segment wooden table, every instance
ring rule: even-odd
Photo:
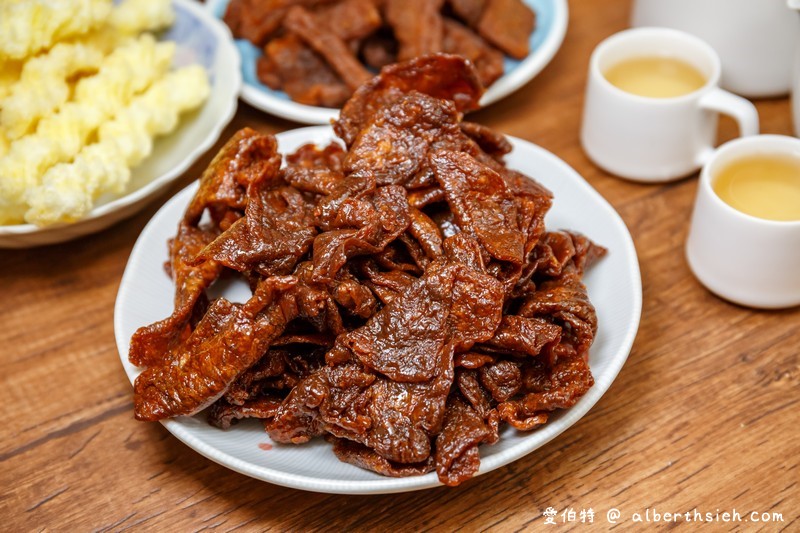
[[[746,520],[751,511],[782,513],[783,522],[741,524],[747,528],[800,530],[800,365],[800,309],[770,312],[743,309],[712,296],[691,276],[682,252],[697,182],[696,177],[665,185],[638,185],[610,177],[589,162],[579,146],[578,135],[588,57],[603,37],[626,27],[631,3],[626,0],[570,1],[570,26],[562,49],[543,73],[521,90],[473,118],[496,129],[540,144],[571,164],[616,207],[630,228],[639,253],[644,289],[644,306],[639,334],[629,358],[614,384],[590,413],[554,441],[517,462],[454,488],[443,488],[386,496],[350,497],[294,491],[245,477],[207,460],[178,441],[160,425],[133,421],[130,386],[122,369],[114,342],[112,315],[118,284],[133,244],[158,205],[102,233],[66,244],[22,251],[0,251],[0,370],[5,423],[0,438],[0,529],[12,531],[48,529],[256,530],[354,529],[545,529],[543,511],[552,506],[558,528],[579,527],[591,508],[597,529],[611,528],[606,512],[619,508],[622,527],[633,525],[633,514],[698,511],[712,513],[736,510]],[[790,106],[787,98],[757,102],[764,132],[791,134]],[[243,105],[223,137],[248,124],[270,134],[297,127]],[[211,158],[210,152],[184,176],[182,186],[195,178]],[[721,139],[736,135],[732,121],[721,121]]]

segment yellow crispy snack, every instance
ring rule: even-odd
[[[36,121],[58,109],[66,102],[70,94],[68,78],[77,74],[96,71],[105,55],[97,48],[79,43],[74,44],[58,43],[49,52],[27,60],[21,72],[19,82],[12,86],[9,95],[0,102],[0,121],[9,140],[14,140],[26,134]]]
[[[23,61],[10,61],[0,61],[0,108],[2,108],[2,99],[6,97],[11,91],[14,84],[17,83],[20,77],[23,64]]]
[[[3,0],[0,4],[0,60],[21,59],[50,47],[59,40],[77,35],[83,34],[103,24],[111,11],[111,0]]]
[[[96,198],[107,192],[122,193],[130,178],[130,167],[137,165],[152,152],[153,137],[169,133],[177,126],[179,114],[199,106],[208,97],[209,85],[205,71],[201,66],[193,65],[170,73],[150,87],[145,93],[137,97],[113,120],[102,125],[99,130],[98,142],[87,146],[81,151],[72,163],[62,163],[54,166],[45,173],[41,185],[30,190],[26,200],[30,207],[25,216],[25,221],[39,225],[75,221],[86,215],[91,209]]]
[[[7,155],[0,160],[0,224],[20,223],[27,208],[25,201],[25,192],[40,184],[43,173],[54,164],[70,161],[80,150],[88,138],[101,124],[127,105],[134,96],[145,89],[168,70],[174,51],[174,43],[169,42],[157,43],[151,35],[145,34],[135,40],[117,49],[103,60],[97,75],[81,78],[74,90],[74,101],[66,102],[58,112],[40,120],[35,133],[22,137],[12,143]]]

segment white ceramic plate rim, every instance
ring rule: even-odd
[[[597,375],[595,384],[575,406],[562,412],[562,416],[531,433],[512,447],[482,459],[478,475],[494,470],[522,457],[547,443],[570,427],[589,411],[609,388],[625,362],[635,339],[640,319],[642,302],[641,277],[633,241],[622,219],[609,203],[582,178],[572,167],[550,152],[527,141],[508,136],[515,148],[520,147],[537,159],[555,167],[577,187],[589,195],[623,238],[624,244],[621,248],[615,247],[612,253],[622,255],[627,269],[627,275],[631,283],[632,299],[629,303],[632,314],[625,317],[629,320],[616,352],[607,356],[610,362],[602,377]],[[380,477],[374,480],[345,480],[313,478],[249,463],[218,449],[196,437],[190,427],[177,418],[161,422],[173,435],[193,449],[211,460],[245,475],[287,487],[326,493],[347,494],[374,494],[410,491],[440,486],[435,473],[415,477],[397,478]],[[199,184],[195,182],[173,197],[151,220],[143,230],[132,251],[121,282],[115,306],[114,321],[115,337],[121,361],[131,383],[141,371],[126,359],[130,340],[124,333],[125,303],[131,299],[133,289],[129,279],[134,276],[138,262],[152,260],[163,261],[166,257],[155,259],[144,252],[149,244],[146,237],[151,228],[161,223],[159,215],[176,204],[186,205]],[[326,126],[316,126],[293,130],[276,135],[280,144],[299,138],[318,143],[333,139],[332,129]]]
[[[0,235],[21,235],[52,231],[57,228],[84,223],[101,218],[127,205],[136,203],[164,187],[182,174],[219,139],[221,133],[234,116],[238,106],[237,100],[233,98],[201,143],[185,156],[182,161],[167,172],[155,178],[142,187],[109,202],[92,209],[88,215],[72,224],[62,224],[40,227],[33,224],[0,225]],[[233,38],[227,26],[213,16],[197,2],[190,0],[173,0],[171,1],[190,11],[208,26],[219,39],[219,46],[229,48],[227,54],[235,64],[233,84],[240,89],[235,94],[241,91],[242,82],[241,77],[240,55],[233,44]]]
[[[515,91],[534,78],[553,58],[563,42],[567,29],[569,16],[567,0],[551,0],[553,4],[553,18],[551,30],[538,48],[521,61],[511,73],[505,74],[488,88],[480,102],[482,108],[494,103]],[[256,108],[279,117],[305,124],[327,124],[338,117],[339,109],[306,105],[289,100],[279,98],[247,83],[242,83],[241,96],[244,101]],[[223,0],[209,0],[205,5],[212,15]]]

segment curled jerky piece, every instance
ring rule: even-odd
[[[481,164],[467,154],[448,151],[441,151],[431,155],[430,160],[438,182],[444,191],[448,203],[460,228],[471,233],[491,256],[498,260],[519,264],[523,262],[524,248],[524,236],[518,227],[516,206],[512,195],[501,176],[490,168]]]
[[[425,55],[437,53],[442,51],[443,23],[440,11],[443,0],[386,0],[384,7],[387,21],[399,43],[398,61],[404,61]]]
[[[523,59],[529,54],[529,40],[535,25],[535,13],[521,0],[486,0],[486,5],[477,24],[477,30],[480,35],[515,59]]]
[[[484,90],[474,69],[460,57],[446,54],[435,54],[384,67],[379,75],[373,78],[358,89],[343,107],[338,120],[334,122],[334,130],[349,148],[357,135],[375,112],[413,90],[437,98],[453,101],[456,109],[461,112],[476,109]]]
[[[302,7],[297,6],[290,9],[284,20],[284,24],[287,29],[297,35],[307,44],[323,57],[349,87],[354,90],[371,77],[368,71],[360,64],[344,42],[338,35],[318,24],[312,14]]]

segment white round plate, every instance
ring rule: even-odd
[[[599,324],[598,333],[590,352],[590,365],[596,383],[572,409],[555,413],[547,424],[531,432],[519,432],[505,426],[498,444],[481,447],[480,475],[514,461],[547,443],[580,419],[608,389],[628,356],[638,328],[642,300],[640,272],[633,242],[623,221],[610,205],[573,169],[553,154],[524,140],[510,138],[515,149],[507,158],[508,166],[534,177],[553,191],[556,200],[546,219],[548,229],[567,228],[581,232],[609,249],[609,254],[591,268],[584,278],[591,300],[596,308]],[[328,493],[365,494],[401,492],[439,486],[435,472],[416,477],[390,478],[338,461],[328,443],[319,438],[302,445],[272,444],[259,421],[247,420],[225,431],[209,425],[204,412],[192,417],[182,417],[162,422],[169,431],[197,452],[231,469],[255,478],[294,488]],[[137,328],[168,316],[173,310],[173,284],[163,270],[167,240],[175,234],[178,222],[198,186],[195,182],[164,205],[143,230],[132,252],[121,282],[115,308],[115,337],[124,369],[132,383],[141,370],[128,362],[129,339]],[[334,138],[330,127],[309,127],[277,135],[281,151],[287,154],[308,141],[324,145]],[[235,286],[220,292],[236,302],[248,297]],[[258,444],[271,444],[273,449],[263,450]]]
[[[127,193],[121,197],[99,202],[85,218],[73,223],[40,227],[30,224],[0,226],[0,248],[22,248],[62,242],[99,231],[135,213],[153,199],[166,187],[185,172],[193,162],[213,146],[236,112],[241,83],[240,58],[227,27],[193,0],[172,0],[176,18],[174,24],[157,38],[176,42],[175,67],[198,63],[205,67],[209,75],[211,90],[209,97],[200,109],[181,116],[179,126],[169,135],[156,139],[153,153],[133,170]]]
[[[481,106],[485,107],[503,98],[518,89],[536,76],[551,60],[562,44],[568,26],[568,13],[567,0],[522,0],[536,12],[536,27],[530,38],[530,54],[522,61],[505,57],[504,75],[492,84],[481,99]],[[256,74],[256,60],[263,54],[260,49],[245,39],[236,39],[235,43],[241,55],[243,82],[241,96],[244,101],[261,110],[279,117],[305,124],[328,124],[339,115],[339,109],[305,105],[293,101],[282,91],[272,89],[261,83]],[[213,14],[221,19],[230,0],[207,0],[206,5]]]

